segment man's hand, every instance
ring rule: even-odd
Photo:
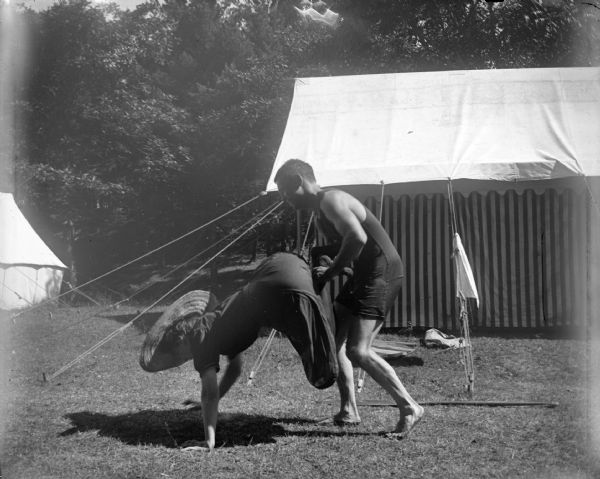
[[[312,269],[313,278],[321,285],[329,281],[334,277],[332,266],[334,263],[332,259],[325,255],[321,255],[318,260],[320,264]],[[353,272],[352,268],[348,267],[344,267],[341,272],[342,275],[349,277],[353,277]]]
[[[316,281],[319,285],[323,285],[331,279],[330,274],[330,268],[328,267],[322,266],[318,266],[314,268],[313,267],[312,274]]]

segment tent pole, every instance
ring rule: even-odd
[[[448,183],[448,195],[450,211],[452,231],[453,235],[458,232],[457,226],[455,206],[454,204],[453,189],[450,177]]]
[[[384,200],[385,184],[383,180],[381,182],[381,189],[380,202],[379,213],[378,218],[380,223],[382,222],[383,210]]]
[[[252,368],[249,375],[246,385],[248,386],[252,385],[253,380],[265,357],[276,334],[276,330],[272,329]]]
[[[461,361],[463,364],[465,374],[466,388],[469,397],[472,397],[474,390],[474,368],[472,352],[472,345],[470,337],[469,324],[469,315],[467,309],[467,300],[462,294],[462,292],[457,291],[459,299],[459,327],[466,343],[466,347],[460,350]],[[453,232],[453,245],[455,236],[459,237],[457,224],[456,211],[453,194],[453,189],[450,177],[448,180],[448,195],[452,228]],[[458,257],[453,252],[453,263],[456,275],[459,269]]]

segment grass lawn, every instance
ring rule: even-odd
[[[182,405],[185,399],[200,400],[200,381],[191,364],[156,374],[145,373],[138,365],[138,352],[146,331],[159,312],[149,312],[134,325],[49,383],[42,383],[42,372],[51,374],[132,318],[136,310],[128,307],[110,311],[84,307],[49,310],[41,308],[12,322],[5,313],[2,319],[2,436],[0,462],[4,478],[255,478],[441,477],[446,478],[600,478],[599,458],[590,452],[588,389],[585,379],[587,343],[577,339],[509,339],[489,337],[475,337],[476,400],[558,402],[558,408],[428,406],[423,420],[406,441],[387,440],[381,433],[394,427],[397,417],[394,407],[361,407],[362,425],[346,429],[316,423],[336,412],[337,388],[320,391],[312,388],[304,377],[299,359],[286,339],[277,337],[252,386],[246,386],[244,377],[222,402],[217,435],[218,448],[211,453],[186,452],[178,448],[185,440],[203,438],[201,414]],[[457,352],[417,348],[413,360],[393,362],[402,381],[418,401],[469,399],[463,394],[463,372]],[[359,400],[386,399],[386,395],[369,377]],[[246,376],[264,341],[264,336],[244,355]]]

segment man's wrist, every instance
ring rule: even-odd
[[[328,268],[324,275],[325,282],[326,281],[330,281],[334,279],[335,277],[339,275],[338,267],[334,265],[333,265],[329,268]]]

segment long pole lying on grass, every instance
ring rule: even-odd
[[[419,405],[427,405],[432,406],[436,405],[455,406],[477,406],[500,407],[531,406],[541,406],[551,408],[559,406],[559,404],[555,402],[543,402],[499,401],[446,401],[440,400],[442,401],[419,401]],[[365,400],[358,403],[359,406],[384,407],[397,407],[396,403],[388,401],[370,400]]]

